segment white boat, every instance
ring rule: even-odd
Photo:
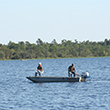
[[[34,82],[38,83],[51,82],[82,82],[86,81],[87,78],[91,76],[87,76],[87,73],[86,75],[82,75],[75,77],[56,77],[42,76],[43,77],[37,76],[38,77],[33,76],[25,77],[28,79]]]

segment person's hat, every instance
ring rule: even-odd
[[[39,65],[41,65],[41,62],[39,62]]]

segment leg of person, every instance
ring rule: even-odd
[[[69,71],[69,77],[72,77],[72,72]]]
[[[41,73],[39,71],[39,76],[41,76]]]
[[[74,76],[75,78],[75,74],[74,72]]]
[[[68,77],[70,77],[70,74],[68,70]]]
[[[72,73],[70,73],[71,78],[72,77]]]
[[[39,76],[41,76],[41,72],[39,70],[38,72]]]
[[[72,72],[72,73],[74,76],[75,78],[75,72]]]
[[[35,72],[35,77],[37,77],[37,72]]]
[[[72,77],[71,74],[70,70],[69,72],[68,70],[68,76],[71,77]]]

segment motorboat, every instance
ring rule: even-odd
[[[33,76],[25,77],[28,79],[34,82],[38,83],[51,82],[82,82],[86,81],[87,78],[90,78],[90,76],[88,72],[84,72],[80,75],[75,76],[77,77],[58,77],[54,76],[56,77],[52,76],[36,76],[38,77]]]

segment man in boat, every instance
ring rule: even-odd
[[[39,63],[37,69],[36,67],[37,71],[36,73],[35,71],[35,77],[36,77],[38,73],[40,77],[43,72],[43,68],[41,63]]]
[[[77,76],[76,68],[75,70],[74,63],[72,63],[72,65],[68,67],[68,76],[71,77],[72,77],[73,74],[74,76],[74,78],[76,74]]]

